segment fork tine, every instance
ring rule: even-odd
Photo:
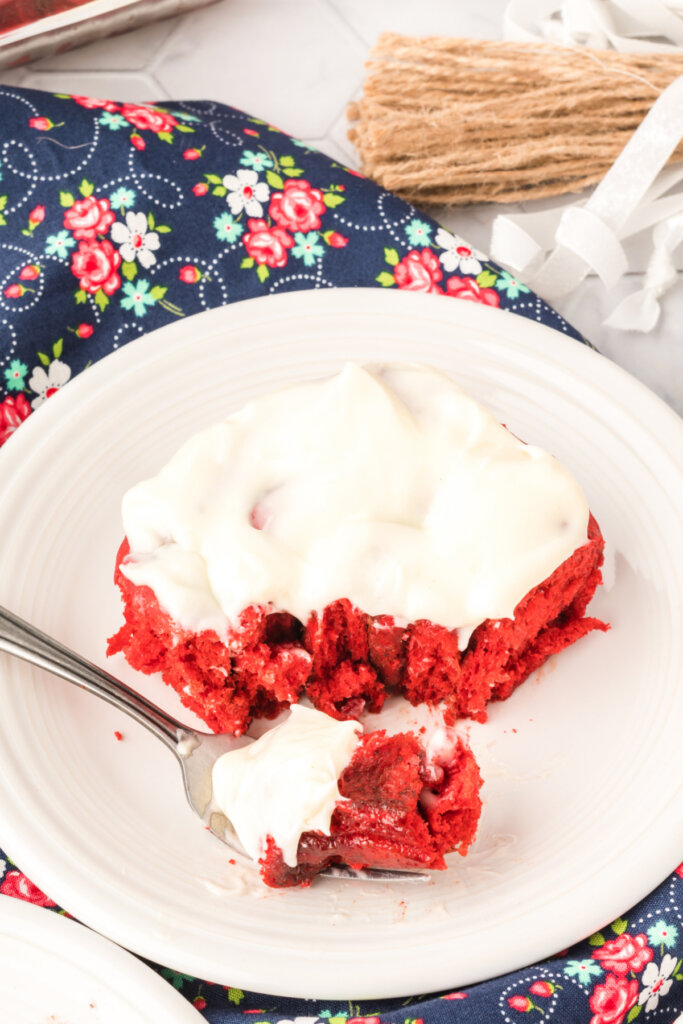
[[[431,880],[431,876],[427,872],[418,871],[370,868],[356,869],[344,864],[333,864],[320,873],[319,877],[343,878],[352,880],[378,882],[394,881],[427,882]]]

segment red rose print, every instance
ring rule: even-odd
[[[337,232],[332,232],[327,238],[328,244],[334,248],[340,248],[345,247],[348,243],[349,239]]]
[[[527,997],[519,995],[515,995],[511,997],[508,997],[507,1002],[510,1007],[520,1012],[528,1012],[532,1009],[533,1005],[532,1001]]]
[[[605,971],[611,971],[619,975],[626,975],[629,971],[640,972],[653,957],[653,950],[647,946],[648,939],[645,934],[632,935],[625,931],[623,934],[612,940],[608,941],[593,953],[593,958],[600,962]]]
[[[28,219],[30,224],[37,225],[44,221],[46,211],[44,205],[39,205],[34,208],[29,215]]]
[[[198,268],[194,265],[185,265],[179,269],[179,279],[183,282],[189,284],[193,284],[200,280],[202,275]]]
[[[380,1018],[376,1016],[372,1016],[368,1017],[359,1017],[349,1018],[345,1024],[380,1024]],[[418,1018],[413,1024],[423,1024]]]
[[[49,907],[56,906],[56,903],[47,896],[39,889],[19,870],[13,870],[8,873],[0,886],[0,890],[3,894],[15,897],[40,906]]]
[[[172,115],[143,106],[128,103],[124,103],[121,108],[121,112],[125,118],[139,130],[149,130],[156,133],[165,132],[172,132],[173,128],[177,126],[178,122]]]
[[[23,394],[18,394],[20,395],[7,397],[0,405],[0,447],[9,438],[20,425],[31,413],[31,407]]]
[[[554,991],[555,986],[544,980],[535,982],[531,985],[529,991],[533,994],[545,998],[551,997]]]
[[[94,329],[92,325],[83,323],[76,328],[76,333],[79,338],[89,338],[93,333]]]
[[[98,234],[105,234],[109,229],[116,216],[111,212],[109,200],[105,198],[98,200],[92,195],[75,202],[64,214],[64,226],[73,233],[74,238],[78,240],[94,240]]]
[[[318,189],[312,188],[309,181],[289,179],[285,182],[283,191],[274,193],[271,198],[269,213],[279,226],[294,231],[306,232],[319,228],[321,223],[320,217],[325,211],[322,192]]]
[[[36,117],[29,119],[28,126],[36,130],[43,131],[50,130],[53,126],[53,122],[48,118],[40,116],[42,117]]]
[[[259,133],[256,131],[252,129],[247,128],[243,128],[243,133],[249,136],[259,137]]]
[[[24,293],[25,290],[22,285],[18,284],[12,284],[4,289],[4,295],[8,298],[12,299],[21,297]]]
[[[608,973],[604,984],[596,985],[589,999],[589,1006],[593,1013],[589,1024],[621,1024],[629,1010],[634,1006],[637,1000],[639,988],[638,981],[634,979],[630,980]]]
[[[19,274],[19,280],[36,280],[40,273],[39,267],[33,263],[24,267]]]
[[[137,149],[141,151],[146,148],[146,144],[141,136],[136,134],[131,134],[130,139],[133,146]]]
[[[399,289],[417,292],[436,292],[441,293],[442,289],[436,284],[443,277],[439,261],[432,251],[426,248],[421,250],[411,250],[394,268],[394,277]]]
[[[681,863],[675,870],[675,872],[679,877],[683,878],[683,863]]]
[[[121,286],[121,280],[116,271],[121,262],[121,256],[114,248],[110,242],[106,241],[79,241],[78,250],[73,253],[71,268],[73,273],[79,280],[80,288],[93,294],[102,289],[109,296]]]
[[[462,1000],[468,997],[467,993],[463,992],[455,992],[444,995],[440,998],[447,1000]]]
[[[195,160],[200,158],[202,154],[200,150],[194,147],[184,150],[183,155],[184,160]]]
[[[208,184],[199,182],[193,186],[192,191],[195,196],[205,196],[208,192]]]
[[[269,228],[265,220],[258,219],[248,219],[249,232],[244,236],[244,243],[248,253],[258,264],[274,268],[285,266],[287,261],[287,250],[293,246],[294,242],[290,235],[280,227]]]
[[[492,306],[498,307],[500,304],[500,296],[493,288],[481,288],[473,277],[462,277],[464,278],[451,277],[446,284],[447,295]]]
[[[115,103],[109,100],[105,100],[89,97],[72,95],[71,99],[80,105],[88,109],[103,109],[110,112],[119,110],[119,106]]]

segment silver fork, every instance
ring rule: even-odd
[[[212,833],[234,851],[247,858],[227,819],[213,809],[211,773],[214,762],[224,753],[252,742],[248,737],[237,738],[229,734],[215,734],[194,730],[182,724],[119,680],[49,636],[0,606],[0,650],[44,669],[82,688],[108,702],[144,726],[173,752],[180,765],[187,799],[193,810]],[[382,869],[354,869],[342,864],[334,864],[320,873],[324,876],[366,881],[430,880],[426,872]]]

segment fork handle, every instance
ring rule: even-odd
[[[12,613],[0,606],[0,650],[46,670],[94,694],[130,716],[149,730],[177,753],[177,744],[189,731],[185,726],[111,675]]]

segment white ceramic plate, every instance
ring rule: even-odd
[[[1,453],[0,602],[102,665],[106,638],[119,626],[120,607],[111,572],[121,533],[118,503],[125,489],[157,468],[188,435],[281,382],[324,375],[351,360],[419,360],[446,370],[521,436],[554,452],[578,476],[607,539],[606,583],[591,608],[613,624],[609,634],[593,634],[563,653],[470,732],[486,780],[479,838],[468,858],[451,857],[452,867],[427,885],[375,885],[320,881],[307,890],[266,891],[248,871],[230,865],[224,848],[200,828],[184,802],[178,770],[168,752],[135,724],[76,688],[7,658],[0,663],[0,841],[30,877],[71,913],[129,949],[184,972],[231,985],[284,995],[374,998],[440,990],[492,976],[554,953],[606,923],[652,889],[680,861],[681,801],[681,542],[683,424],[663,403],[614,365],[588,349],[526,319],[473,304],[423,296],[356,290],[294,293],[240,303],[175,324],[132,344],[89,369],[29,418]],[[172,691],[115,660],[108,667],[187,721]]]
[[[2,997],[3,1022],[10,1024],[36,1024],[43,1021],[55,1024],[136,1024],[201,1024],[201,1015],[170,985],[129,953],[81,925],[60,915],[7,896],[0,896],[0,990]]]

